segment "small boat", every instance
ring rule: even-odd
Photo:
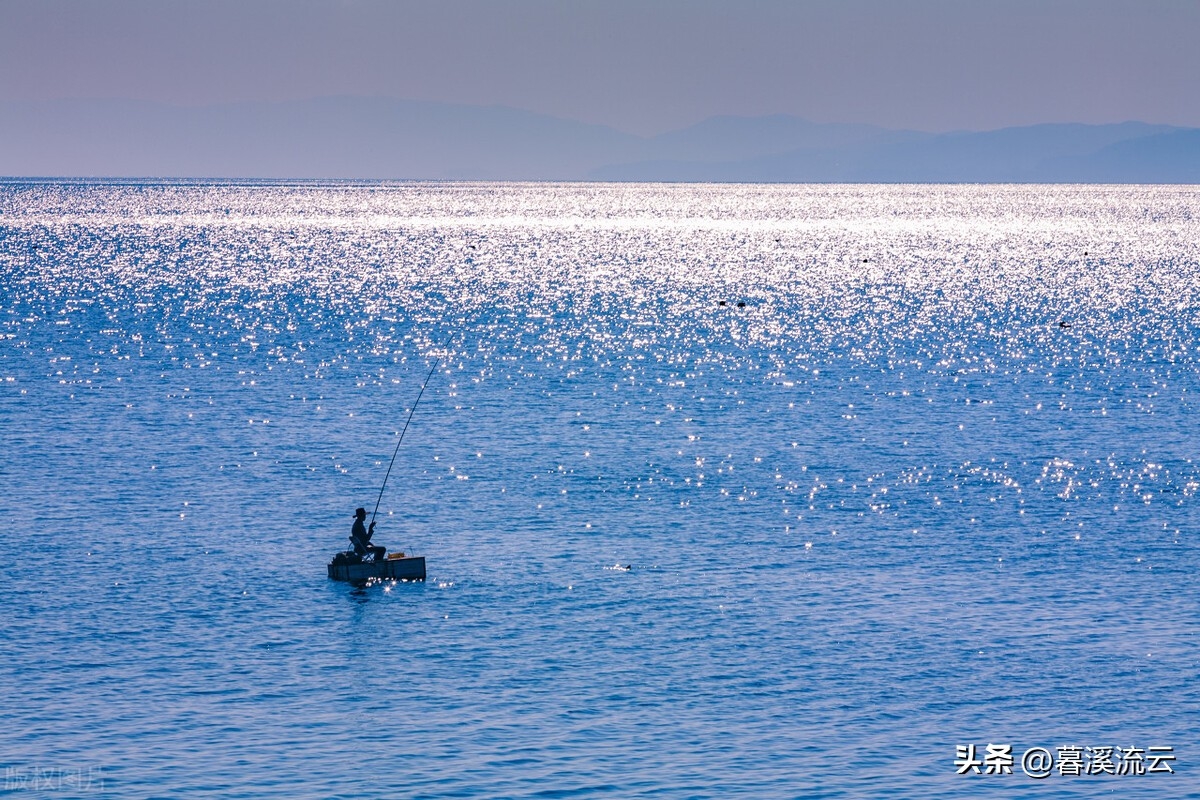
[[[422,581],[426,579],[425,557],[405,557],[403,553],[393,554],[382,560],[364,560],[352,551],[337,553],[328,565],[328,577],[334,580],[354,582],[363,582],[371,580],[393,580]]]
[[[370,544],[375,525],[375,517],[402,441],[428,383],[441,361],[440,357],[435,359],[401,430],[372,514],[370,526],[365,528],[366,508],[362,507],[356,509],[354,526],[350,538],[355,549],[337,553],[327,566],[328,577],[333,580],[361,583],[378,580],[426,581],[425,557],[406,557],[403,552],[387,554],[385,548]],[[371,560],[364,560],[364,554],[372,554]]]

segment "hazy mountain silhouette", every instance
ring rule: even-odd
[[[1200,183],[1200,129],[1182,129],[1115,142],[1086,157],[1061,158],[1050,167],[1061,181],[1077,181],[1081,175],[1095,175],[1100,180],[1116,183]]]
[[[256,103],[190,108],[143,102],[92,100],[0,103],[0,174],[11,176],[118,177],[313,178],[833,182],[1200,182],[1200,131],[1132,122],[1112,125],[1049,124],[984,132],[929,133],[889,130],[867,125],[813,123],[791,116],[717,117],[651,138],[505,107],[479,107],[375,98],[335,97],[283,103]]]
[[[1134,123],[1111,125],[1042,125],[976,133],[933,134],[877,130],[856,140],[819,146],[804,146],[784,152],[732,160],[661,160],[605,166],[590,173],[593,178],[609,180],[809,182],[1164,182],[1172,174],[1171,182],[1193,182],[1200,162],[1200,147],[1188,152],[1185,146],[1173,144],[1175,135],[1198,132]]]

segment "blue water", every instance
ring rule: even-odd
[[[0,642],[0,762],[14,796],[227,797],[546,797],[767,798],[1150,797],[1200,795],[1197,590],[1200,470],[1200,191],[1194,187],[557,185],[551,184],[84,184],[0,183]],[[401,447],[379,510],[378,542],[428,558],[427,582],[355,587],[326,580],[325,561],[345,545],[355,506],[373,506],[400,428],[435,357],[440,360]],[[1174,774],[1026,778],[1019,755],[1029,747],[1174,747]],[[955,775],[956,745],[1012,744],[1015,775]]]

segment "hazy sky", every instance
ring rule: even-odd
[[[354,94],[484,105],[499,104],[651,134],[720,114],[792,114],[818,121],[864,122],[925,130],[982,129],[1049,121],[1108,122],[1130,120],[1200,126],[1200,0],[568,0],[0,0],[0,100],[95,97],[156,100],[189,105]]]

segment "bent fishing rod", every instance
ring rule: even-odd
[[[384,479],[376,504],[371,516],[371,524],[374,524],[376,516],[389,476],[405,434],[426,387],[433,374],[440,362],[440,357],[435,357],[434,362],[419,392],[402,430]]]

